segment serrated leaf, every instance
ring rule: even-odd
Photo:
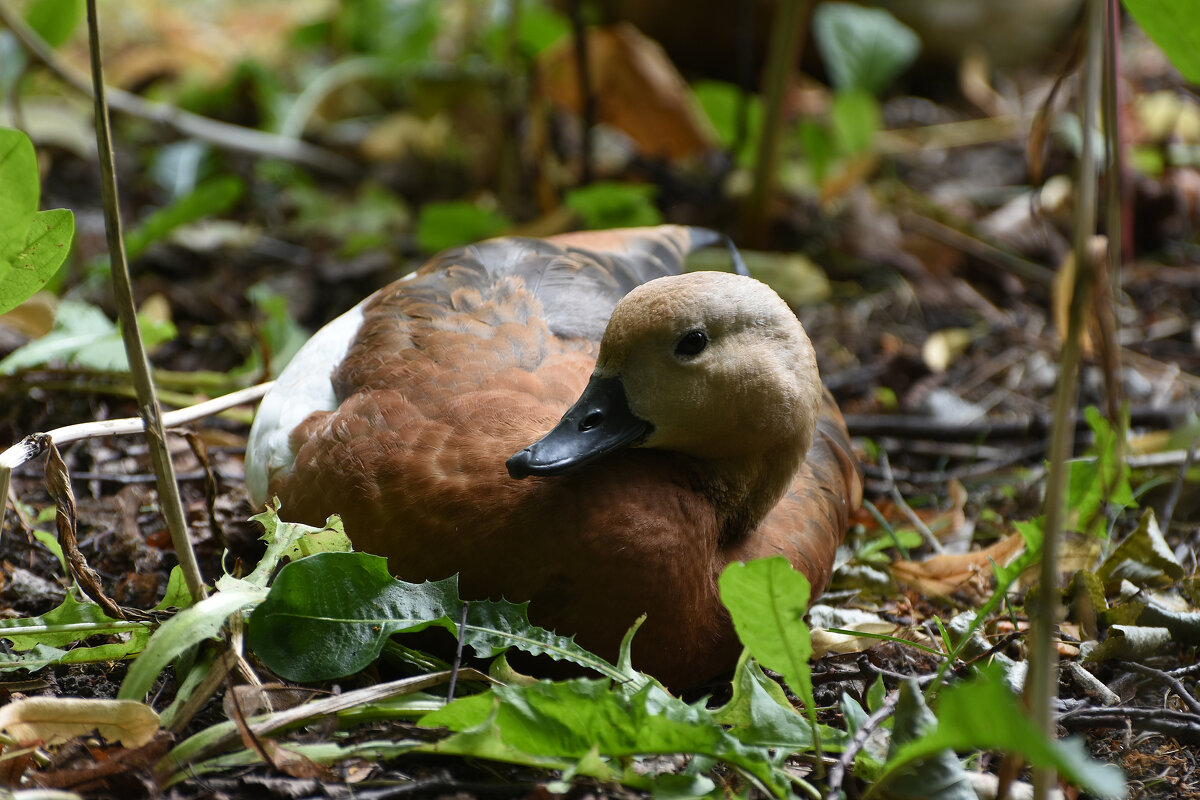
[[[498,686],[482,694],[458,700],[422,719],[420,725],[448,727],[457,734],[424,748],[431,752],[481,756],[520,763],[537,763],[547,759],[569,759],[579,764],[598,765],[595,757],[612,758],[657,754],[690,753],[721,759],[748,771],[777,793],[782,788],[780,775],[772,768],[763,749],[746,747],[722,728],[705,708],[684,703],[652,683],[633,693],[610,689],[607,681],[580,679],[555,683],[543,681],[528,687]],[[637,777],[628,773],[623,777],[628,783]]]
[[[813,16],[813,32],[817,46],[834,86],[839,89],[859,89],[877,95],[914,61],[920,49],[920,40],[914,32],[882,8],[869,8],[844,2],[826,2],[818,5]]]
[[[481,657],[493,656],[509,647],[590,667],[618,681],[626,677],[614,666],[576,645],[571,639],[529,624],[525,604],[517,605],[503,601],[471,601],[464,631],[457,631],[462,609],[456,576],[439,581],[414,584],[391,578],[384,558],[362,553],[322,553],[287,565],[279,573],[265,601],[251,615],[247,642],[270,668],[287,679],[303,682],[331,679],[355,673],[373,662],[393,633],[419,631],[434,625],[457,635]]]
[[[12,129],[0,128],[0,187],[4,187],[0,194],[0,259],[8,260],[23,248],[29,227],[37,210],[40,194],[40,189],[34,148],[28,136],[22,132]]]
[[[15,308],[40,290],[66,260],[74,234],[74,214],[66,208],[36,212],[28,229],[24,249],[8,258],[11,269],[0,276],[0,315]]]

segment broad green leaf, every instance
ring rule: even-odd
[[[953,750],[946,747],[904,767],[889,777],[888,796],[896,798],[929,798],[933,800],[976,800],[977,796]],[[899,687],[900,696],[895,715],[889,755],[893,755],[905,745],[918,739],[936,728],[937,719],[926,705],[915,680],[907,679]]]
[[[631,184],[611,182],[598,182],[568,192],[564,200],[566,206],[581,216],[585,229],[602,229],[659,225],[662,221],[662,216],[652,201],[657,190],[655,186],[647,184]]]
[[[813,31],[816,44],[834,86],[838,89],[858,89],[877,95],[914,61],[920,49],[920,40],[914,32],[882,8],[869,8],[844,2],[825,2],[818,5],[813,16]]]
[[[84,17],[84,0],[36,0],[26,9],[25,20],[51,48],[58,48],[67,40]]]
[[[893,775],[908,765],[947,749],[964,750],[991,749],[1019,754],[1035,766],[1053,767],[1066,779],[1094,795],[1104,798],[1123,798],[1127,793],[1120,768],[1091,760],[1079,738],[1047,739],[1025,714],[1017,697],[1007,688],[1002,669],[990,666],[980,670],[976,679],[942,689],[938,696],[936,728],[895,749],[884,768]]]
[[[418,246],[423,252],[434,253],[453,247],[460,246],[496,236],[508,226],[508,221],[497,212],[466,202],[457,201],[430,203],[422,207],[418,217],[415,234]]]
[[[1190,84],[1200,84],[1200,18],[1197,14],[1194,0],[1124,0],[1124,4],[1129,13],[1162,50]]]
[[[15,308],[41,289],[66,260],[74,234],[74,216],[71,211],[64,209],[37,211],[27,231],[27,238],[23,249],[7,259],[12,269],[0,276],[0,314]]]
[[[0,374],[11,374],[22,369],[54,362],[65,362],[75,366],[100,370],[128,370],[128,363],[120,333],[116,325],[98,308],[76,301],[65,301],[60,304],[53,330],[48,334],[21,347],[0,362]],[[140,328],[144,345],[151,347],[175,337],[175,327],[168,322],[153,322],[142,318]]]
[[[6,619],[0,620],[0,636],[9,641],[13,650],[28,650],[39,644],[56,647],[64,647],[96,634],[128,633],[146,626],[107,617],[96,603],[79,601],[69,593],[59,606],[45,614],[28,618]]]
[[[40,187],[34,149],[27,135],[20,131],[0,127],[0,187],[4,187],[0,194],[0,259],[7,260],[22,250],[39,201]]]
[[[771,766],[763,749],[747,747],[723,729],[701,705],[688,705],[652,683],[631,694],[609,688],[609,681],[581,679],[554,683],[545,681],[526,687],[495,687],[480,695],[461,699],[421,719],[422,726],[445,726],[457,734],[427,747],[428,751],[513,760],[515,754],[541,759],[571,759],[583,763],[593,754],[606,759],[655,754],[692,753],[721,759],[744,769],[777,793],[781,788],[781,777]],[[626,773],[626,782],[636,777]]]
[[[735,628],[743,644],[762,665],[783,675],[787,682],[808,705],[812,704],[812,685],[808,661],[812,653],[809,631],[804,621],[811,590],[807,579],[780,556],[751,562],[730,564],[720,576],[719,585],[722,602],[730,611]]]
[[[419,631],[433,625],[457,635],[481,657],[493,656],[509,647],[587,666],[618,681],[625,677],[617,668],[576,645],[572,640],[529,624],[524,605],[516,605],[503,601],[471,601],[464,631],[457,631],[463,605],[458,596],[457,576],[440,581],[414,584],[391,578],[384,558],[361,553],[321,553],[284,566],[265,600],[251,615],[248,642],[260,658],[273,670],[287,679],[302,682],[330,679],[352,674],[372,663],[393,633]]]

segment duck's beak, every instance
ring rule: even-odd
[[[531,475],[557,475],[569,472],[616,450],[644,439],[652,430],[652,425],[632,414],[621,380],[617,377],[600,378],[592,377],[580,398],[566,413],[556,427],[540,440],[511,456],[506,463],[510,476],[518,480]]]

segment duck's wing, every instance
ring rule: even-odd
[[[823,405],[811,448],[788,493],[735,555],[736,560],[782,555],[809,578],[813,598],[824,589],[831,575],[836,550],[842,542],[851,516],[861,506],[863,491],[861,472],[853,451],[843,417],[832,395],[825,389]]]
[[[711,230],[673,225],[561,234],[543,239],[504,237],[442,252],[423,267],[414,281],[403,288],[407,297],[423,297],[429,304],[429,311],[454,309],[453,294],[470,288],[485,294],[504,278],[518,278],[540,304],[550,333],[563,338],[584,338],[598,342],[618,301],[636,286],[654,279],[683,272],[685,255],[698,248],[723,242],[725,237]]]

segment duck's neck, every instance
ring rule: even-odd
[[[734,546],[757,527],[788,491],[805,457],[807,448],[798,446],[792,442],[783,442],[756,457],[704,461],[696,465],[700,488],[713,504],[719,529],[719,543],[722,548]]]

